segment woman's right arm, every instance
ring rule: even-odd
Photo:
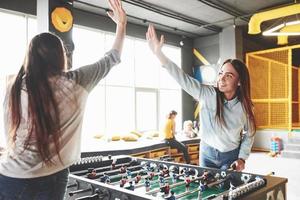
[[[165,54],[162,51],[162,47],[164,43],[164,36],[162,35],[160,39],[161,40],[158,40],[156,32],[154,26],[150,24],[147,31],[146,36],[148,43],[149,46],[151,50],[158,59],[162,65],[169,73],[178,83],[182,88],[184,90],[196,99],[200,99],[215,94],[215,91],[213,87],[202,84],[197,80],[188,75],[180,69],[177,65],[167,58]]]
[[[127,19],[126,14],[122,7],[121,0],[108,0],[109,5],[112,11],[107,12],[108,16],[116,23],[116,33],[114,41],[111,50],[107,52],[105,56],[95,63],[82,67],[74,71],[69,72],[68,75],[71,79],[75,79],[77,83],[85,88],[89,91],[102,79],[108,74],[112,67],[120,62],[120,56],[122,51],[126,30]]]

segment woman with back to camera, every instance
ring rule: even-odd
[[[201,107],[200,118],[200,135],[201,139],[200,150],[200,166],[224,169],[234,166],[237,171],[242,171],[245,167],[245,161],[249,156],[254,139],[256,128],[253,110],[253,105],[250,96],[250,81],[248,69],[244,63],[237,59],[229,59],[224,62],[219,72],[216,87],[202,84],[200,82],[186,74],[170,60],[165,55],[162,51],[162,47],[164,43],[164,39],[163,35],[158,39],[153,25],[149,25],[146,35],[150,49],[159,60],[163,66],[169,73],[181,86],[184,90],[200,102]]]
[[[111,50],[101,59],[96,63],[82,67],[73,71],[66,71],[66,59],[62,41],[56,36],[50,33],[42,33],[34,37],[31,41],[23,64],[6,95],[4,106],[5,114],[5,132],[8,142],[6,152],[0,159],[0,199],[20,199],[24,200],[41,199],[58,200],[63,199],[68,179],[68,167],[80,158],[80,145],[82,121],[86,102],[89,93],[96,86],[100,80],[106,76],[112,67],[120,62],[120,57],[126,30],[127,19],[120,0],[109,0],[109,4],[112,10],[108,12],[109,17],[117,24],[115,39]]]

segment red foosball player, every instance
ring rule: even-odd
[[[125,185],[128,180],[126,175],[122,176],[122,179],[120,181],[120,187],[123,187]]]
[[[169,195],[170,191],[170,187],[168,182],[166,182],[162,188],[161,186],[162,191],[164,192],[165,196]]]
[[[189,176],[185,176],[185,180],[184,178],[185,183],[186,191],[189,191],[189,187],[190,187],[191,180]]]
[[[120,168],[120,173],[122,174],[126,173],[126,169],[127,169],[125,165],[123,163]]]
[[[115,158],[112,162],[111,166],[111,170],[114,170],[116,166],[116,160]]]
[[[142,177],[141,178],[141,173],[138,173],[136,177],[135,178],[135,184],[136,184],[140,181]]]
[[[96,170],[94,169],[89,173],[88,172],[87,177],[90,179],[95,179],[97,174],[96,175]]]
[[[156,174],[152,171],[151,171],[149,172],[148,173],[149,179],[152,180],[155,175]]]

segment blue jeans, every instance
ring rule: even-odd
[[[225,170],[229,168],[232,163],[238,159],[239,151],[240,148],[239,147],[236,149],[226,152],[221,152],[214,148],[210,146],[203,142],[201,142],[200,147],[200,166],[203,167],[215,168]]]
[[[0,174],[0,200],[63,200],[68,180],[69,169],[68,168],[61,171],[51,175],[42,177],[26,179],[13,178],[5,176]]]

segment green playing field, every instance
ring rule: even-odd
[[[175,183],[173,183],[170,177],[166,177],[168,178],[165,178],[165,182],[168,182],[170,186],[171,190],[175,192],[175,196],[181,196],[181,194],[186,193],[186,195],[175,199],[186,200],[193,200],[198,199],[198,191],[194,191],[198,189],[199,185],[198,183],[192,182],[191,182],[189,190],[189,192],[186,192],[186,188],[183,180],[180,179],[176,181],[177,186],[173,187],[171,186]],[[151,185],[150,189],[151,195],[154,196],[161,195],[159,190],[159,186],[158,175],[157,175],[153,177],[154,178],[150,181]],[[206,199],[208,197],[212,195],[221,193],[225,191],[225,190],[217,188],[218,187],[211,187],[213,188],[209,188],[202,193],[202,199]],[[134,191],[140,192],[142,193],[146,193],[144,183],[144,178],[142,178],[142,179],[139,183],[135,185],[135,187]],[[112,184],[118,186],[119,180],[120,182],[121,177],[117,177],[112,179],[111,180]],[[151,191],[155,191],[153,192],[151,192]]]

